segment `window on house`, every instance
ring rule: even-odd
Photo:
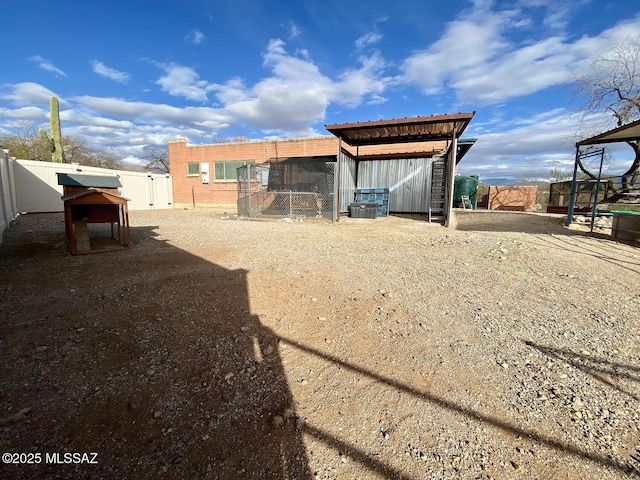
[[[231,161],[215,162],[214,167],[215,181],[233,181],[237,180],[237,168],[250,164],[254,164],[256,162],[252,160],[250,161]]]
[[[199,162],[190,162],[188,163],[187,164],[187,170],[188,168],[187,175],[190,176],[195,175],[199,175],[200,171],[200,166]]]

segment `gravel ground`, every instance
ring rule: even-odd
[[[205,210],[130,212],[134,243],[130,251],[73,257],[66,251],[62,214],[27,215],[16,218],[0,247],[0,453],[25,453],[8,459],[32,464],[0,463],[0,478],[72,478],[511,479],[623,479],[640,473],[640,287],[640,248],[562,226],[559,216],[510,212],[457,212],[454,229],[427,223],[420,217],[391,217],[333,223],[312,219],[302,221],[244,221]],[[97,453],[96,457],[64,457],[65,453]]]

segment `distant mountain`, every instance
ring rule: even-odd
[[[485,178],[480,175],[479,181],[483,184],[489,186],[513,186],[518,185],[518,180],[515,178],[501,177]]]

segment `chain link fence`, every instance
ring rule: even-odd
[[[335,219],[334,185],[335,162],[292,160],[282,162],[259,165],[248,165],[238,168],[238,193],[237,206],[239,215],[248,217],[271,216],[296,218],[300,217],[323,218],[331,220]]]

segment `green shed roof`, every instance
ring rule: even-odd
[[[90,175],[74,174],[58,173],[58,185],[69,186],[105,188],[116,188],[123,187],[118,177],[112,176],[104,176]]]

